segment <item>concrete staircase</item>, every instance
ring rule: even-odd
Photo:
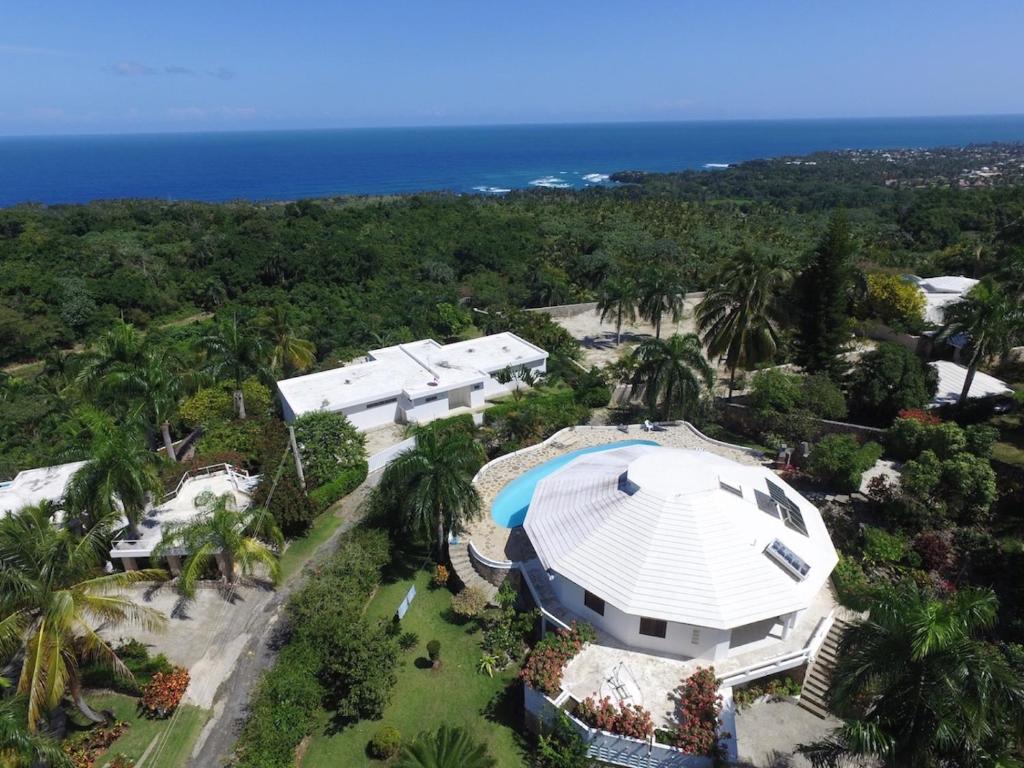
[[[480,576],[473,565],[467,542],[461,541],[457,544],[449,544],[449,555],[455,574],[466,588],[473,587],[477,588],[487,596],[488,602],[493,603],[499,589]]]
[[[828,705],[828,692],[831,675],[836,663],[841,639],[843,634],[850,625],[846,620],[837,617],[833,623],[805,676],[799,701],[799,706],[823,719],[829,716]]]

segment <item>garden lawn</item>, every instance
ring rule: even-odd
[[[336,513],[341,509],[333,505],[315,519],[305,536],[291,541],[280,558],[281,574],[282,581],[287,579],[304,566],[320,545],[327,541],[344,520]]]
[[[163,720],[146,718],[140,715],[137,708],[137,698],[117,693],[101,693],[87,696],[90,705],[98,711],[111,710],[117,719],[129,723],[129,728],[95,761],[95,768],[102,768],[119,753],[131,758],[136,764],[156,737],[161,737],[150,752],[141,768],[179,768],[188,764],[191,752],[201,730],[209,715],[208,711],[191,705],[181,704],[176,718]]]
[[[366,747],[376,730],[386,724],[397,728],[405,741],[425,730],[435,730],[442,724],[465,727],[478,739],[486,741],[499,768],[522,768],[526,765],[519,737],[513,726],[521,721],[521,697],[513,666],[492,678],[477,672],[476,666],[481,656],[479,631],[473,623],[458,625],[446,619],[452,594],[446,589],[430,589],[430,573],[420,571],[411,576],[382,585],[368,606],[366,615],[369,619],[388,618],[394,614],[410,586],[415,582],[417,594],[402,624],[402,630],[416,633],[420,639],[415,649],[401,652],[401,661],[391,699],[382,719],[377,721],[363,721],[331,735],[329,723],[315,732],[302,763],[302,768],[336,768],[340,766],[385,765],[368,757]],[[426,643],[433,639],[440,640],[442,668],[436,672],[427,668]]]

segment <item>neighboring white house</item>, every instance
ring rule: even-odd
[[[63,500],[72,476],[87,462],[82,461],[26,470],[18,473],[13,480],[0,484],[0,515],[15,512],[25,507],[35,505],[45,501],[58,504]]]
[[[948,361],[936,361],[928,363],[938,374],[938,389],[929,407],[937,407],[957,403],[965,383],[968,369],[964,366]],[[979,371],[975,375],[968,393],[968,399],[1007,396],[1013,396],[1013,391],[1004,381]]]
[[[562,607],[632,649],[669,657],[721,660],[748,650],[780,647],[827,584],[838,557],[817,508],[765,467],[742,465],[713,453],[645,445],[634,445],[580,456],[537,484],[523,525]],[[809,615],[804,624],[821,618]]]
[[[370,351],[365,362],[279,381],[277,384],[286,422],[303,414],[320,410],[344,413],[357,429],[363,430],[394,423],[423,423],[446,416],[457,409],[479,409],[491,397],[507,393],[517,386],[515,380],[504,385],[494,376],[506,368],[527,369],[538,375],[545,372],[548,353],[514,334],[507,332],[445,345],[430,339]]]
[[[921,278],[915,275],[907,275],[905,279],[916,284],[923,294],[925,301],[925,319],[928,323],[938,326],[944,325],[944,311],[947,306],[958,301],[977,284],[978,280],[962,276],[943,276],[928,278]]]

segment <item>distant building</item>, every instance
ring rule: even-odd
[[[967,368],[954,362],[939,360],[928,364],[936,371],[938,378],[938,389],[929,407],[938,407],[957,403],[966,381]],[[1013,395],[1013,390],[1004,382],[990,375],[977,371],[968,393],[968,399],[1007,397]]]
[[[277,385],[286,422],[304,414],[321,410],[344,413],[357,429],[366,430],[392,423],[424,423],[462,411],[469,412],[483,407],[487,399],[510,392],[518,385],[516,379],[504,384],[497,379],[501,371],[526,369],[537,375],[546,372],[547,352],[512,333],[507,332],[445,345],[430,339],[370,351],[365,362],[279,381]]]
[[[87,462],[81,461],[46,467],[31,469],[19,472],[13,480],[0,483],[0,515],[10,514],[28,506],[33,506],[45,501],[57,505],[62,503],[72,476]]]
[[[943,276],[928,278],[921,278],[915,275],[907,275],[905,279],[916,284],[923,294],[925,301],[925,321],[938,327],[944,324],[944,313],[946,307],[961,300],[979,281],[974,279],[962,276]]]

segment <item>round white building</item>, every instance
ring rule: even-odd
[[[742,465],[712,453],[644,445],[635,445],[581,456],[537,483],[523,526],[563,608],[629,647],[680,657],[716,660],[785,640],[823,588],[838,558],[820,514],[812,504],[767,468]]]

